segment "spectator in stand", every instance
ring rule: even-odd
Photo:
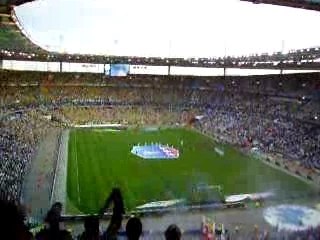
[[[39,232],[36,236],[36,240],[72,240],[72,239],[71,233],[64,229],[64,226],[62,226],[61,217],[61,213],[62,207],[61,203],[55,203],[48,212],[45,219],[46,227]]]
[[[124,204],[121,192],[119,188],[113,188],[109,196],[106,201],[104,207],[99,211],[102,215],[108,207],[109,207],[112,202],[113,204],[113,211],[111,219],[108,227],[104,235],[105,240],[106,239],[116,239],[117,237],[118,232],[121,227],[121,224],[123,219],[123,215],[125,212],[124,208]]]
[[[165,232],[165,239],[168,240],[180,240],[181,238],[181,231],[179,227],[177,225],[173,224],[171,225],[169,225]]]
[[[139,240],[140,237],[142,233],[142,224],[140,219],[136,217],[133,217],[129,219],[126,226],[126,233],[128,240]]]
[[[99,226],[99,218],[93,216],[89,216],[85,218],[84,226],[85,230],[78,239],[81,240],[102,240],[102,237],[100,233]]]

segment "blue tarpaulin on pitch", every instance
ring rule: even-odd
[[[133,146],[131,153],[132,153],[142,158],[147,159],[175,159],[179,157],[179,150],[169,146],[165,146],[160,144],[149,144],[151,145],[147,145],[139,146],[141,145]]]

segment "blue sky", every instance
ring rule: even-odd
[[[40,45],[50,50],[71,53],[84,53],[138,56],[183,57],[214,57],[228,55],[244,55],[256,53],[280,51],[284,41],[284,50],[316,46],[320,46],[320,33],[319,29],[320,13],[299,9],[242,2],[237,0],[91,0],[36,0],[36,1],[17,7],[15,11],[26,32]]]

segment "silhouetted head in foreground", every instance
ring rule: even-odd
[[[56,214],[61,215],[62,211],[62,203],[60,202],[56,202],[52,205],[51,210],[56,212]]]
[[[89,216],[85,218],[84,225],[85,230],[82,234],[80,238],[82,240],[98,240],[100,239],[99,222],[99,217]]]
[[[33,238],[31,233],[29,232],[24,224],[25,215],[21,208],[18,207],[15,203],[6,201],[0,200],[0,224],[1,234],[0,238],[2,239],[3,237],[7,239],[16,240],[28,240]]]
[[[54,203],[48,212],[45,218],[45,223],[48,225],[38,233],[36,235],[35,239],[38,240],[71,240],[72,238],[71,234],[66,230],[62,227],[60,226],[61,220],[62,203]]]
[[[165,232],[165,236],[166,240],[180,240],[181,238],[181,231],[177,225],[173,224],[171,225],[167,228]]]
[[[128,219],[128,221],[126,227],[126,233],[128,240],[138,240],[140,236],[142,233],[142,224],[139,218],[135,217]]]

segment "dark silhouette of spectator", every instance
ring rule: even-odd
[[[165,232],[165,236],[166,240],[180,240],[181,238],[181,231],[177,225],[173,224],[169,226],[168,227]]]
[[[119,188],[113,188],[109,196],[106,201],[104,206],[99,213],[103,214],[108,207],[109,207],[112,202],[113,206],[113,211],[111,219],[108,227],[104,235],[105,235],[104,239],[116,239],[117,237],[118,232],[121,227],[121,225],[123,218],[123,214],[125,213],[123,199],[121,192]]]
[[[48,225],[36,235],[36,240],[72,240],[72,238],[71,234],[60,226],[61,220],[61,216],[62,204],[60,203],[55,203],[48,212],[45,218],[45,223]]]
[[[21,240],[29,240],[33,239],[33,238],[32,234],[28,231],[24,223],[25,216],[23,211],[17,205],[12,202],[8,202],[6,201],[0,200],[0,232],[1,234],[0,239]]]
[[[126,227],[126,233],[128,240],[138,240],[142,232],[142,224],[139,218],[135,217],[128,219],[128,221]]]
[[[85,230],[81,235],[79,238],[79,240],[98,240],[102,239],[99,229],[99,219],[98,217],[90,216],[85,218],[84,226]]]
[[[55,213],[60,218],[62,211],[62,203],[58,202],[55,202],[52,206],[50,210],[51,211]]]

